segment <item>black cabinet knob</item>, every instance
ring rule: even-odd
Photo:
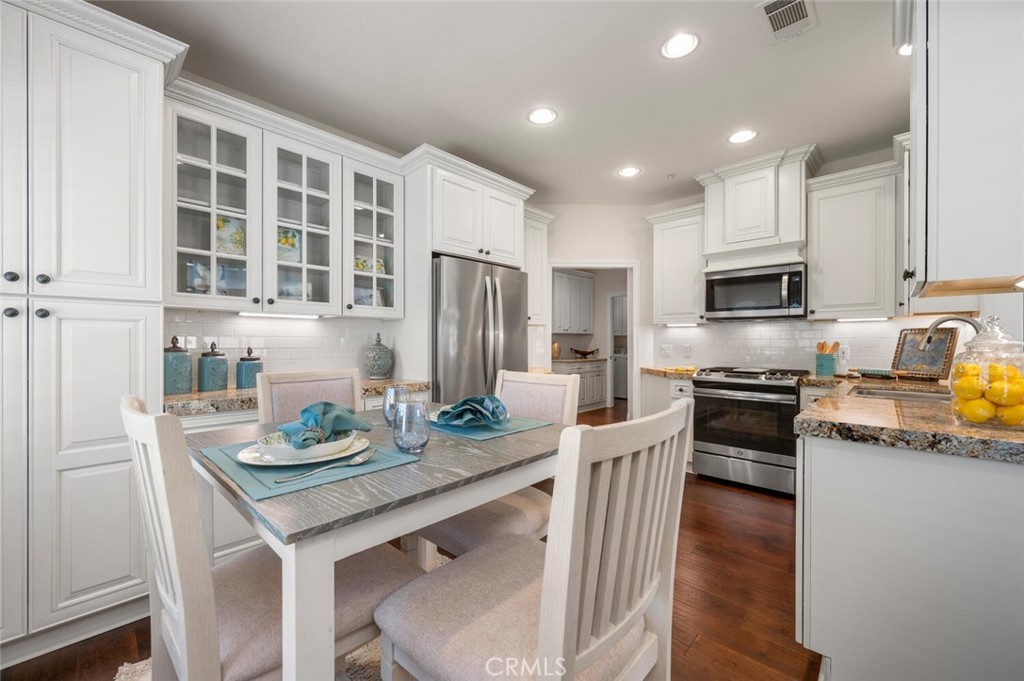
[[[346,309],[353,309],[353,304],[347,304],[346,307]]]
[[[481,249],[478,249],[478,253],[484,253],[484,249],[483,248],[479,248]]]
[[[44,274],[39,274],[35,278],[37,282],[41,284],[45,284],[50,283],[51,279],[49,275]]]
[[[252,303],[257,304],[259,304],[261,301],[262,300],[258,297],[253,297],[252,299]]]
[[[902,301],[901,300],[898,304],[899,307],[904,307],[905,305],[906,304]]]
[[[705,315],[699,315],[699,319],[705,319]]]
[[[40,308],[35,311],[35,316],[41,319],[46,318],[50,316],[50,311],[44,308]]]
[[[272,305],[275,303],[275,299],[273,298],[268,298],[266,302],[268,303],[266,304]]]
[[[486,252],[485,250],[485,255],[490,255],[491,253],[491,251],[487,250]]]
[[[810,309],[808,313],[812,315],[816,313],[816,310],[812,309]]]
[[[913,270],[909,270],[905,269],[902,275],[903,280],[906,281],[912,278],[916,278],[916,268]]]
[[[12,271],[8,271],[3,274],[4,280],[8,282],[16,282],[20,280],[20,277],[18,273]]]
[[[20,314],[18,308],[8,307],[3,310],[3,314],[5,317],[12,318],[16,317]]]
[[[529,321],[531,320],[531,316],[528,316],[527,319]]]

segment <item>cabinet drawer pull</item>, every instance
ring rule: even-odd
[[[40,308],[35,311],[35,316],[41,319],[48,318],[50,315],[50,311],[44,308]]]
[[[261,301],[262,300],[258,297],[253,297],[252,299],[252,303],[257,304],[259,304]]]
[[[17,308],[9,307],[3,310],[3,314],[5,317],[12,318],[19,316],[19,311]]]
[[[51,282],[50,276],[45,274],[40,274],[36,276],[36,281],[41,284],[47,284]]]
[[[4,280],[11,283],[19,281],[20,277],[18,273],[12,271],[8,271],[3,274]]]

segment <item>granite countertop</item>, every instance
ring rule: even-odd
[[[236,389],[232,388],[224,391],[195,392],[178,395],[169,395],[164,397],[164,412],[180,416],[186,416],[258,409],[256,389]],[[405,385],[413,392],[425,392],[431,389],[431,381],[396,379],[363,379],[360,384],[363,398],[383,396],[386,387],[390,385]]]
[[[941,402],[856,397],[850,395],[856,384],[844,380],[836,388],[833,395],[822,398],[799,414],[795,420],[794,429],[797,434],[948,455],[1024,464],[1024,429],[1016,429],[963,425],[956,420],[948,404]],[[886,387],[893,387],[894,381],[883,381]],[[871,382],[872,388],[880,382],[876,380]],[[901,381],[906,389],[912,389]]]
[[[551,361],[554,363],[569,363],[592,362],[605,362],[609,359],[606,356],[601,358],[577,359],[552,359]]]
[[[654,368],[652,367],[641,367],[640,373],[664,378],[675,379],[691,379],[696,371],[684,371],[677,367]]]
[[[833,376],[816,376],[812,374],[801,377],[800,382],[800,387],[825,387],[834,388],[844,383],[852,385],[863,385],[867,387],[898,391],[946,394],[950,392],[947,381],[930,381],[910,379],[890,379],[866,377],[856,378],[845,378]]]

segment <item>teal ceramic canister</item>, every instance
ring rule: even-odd
[[[263,370],[263,364],[258,356],[252,356],[253,351],[250,346],[247,350],[247,356],[239,358],[236,367],[236,388],[241,389],[256,388],[256,375]]]
[[[171,395],[189,394],[192,390],[192,365],[190,355],[186,349],[179,346],[179,339],[176,335],[171,338],[171,346],[164,349],[164,395]]]
[[[224,353],[218,350],[215,342],[212,342],[209,351],[202,353],[199,360],[199,391],[202,392],[227,390],[228,363]]]

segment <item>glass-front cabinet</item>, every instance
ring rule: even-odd
[[[165,268],[165,299],[169,304],[212,309],[260,309],[262,236],[260,206],[261,179],[260,150],[261,131],[257,128],[192,108],[170,108],[168,126],[173,171],[169,173],[169,210],[166,248],[171,257]]]
[[[403,189],[403,177],[346,158],[344,185],[345,242],[343,291],[345,315],[378,318],[402,318],[404,309],[404,291],[402,274],[404,270]]]
[[[264,287],[266,312],[341,314],[341,288],[335,278],[339,276],[342,247],[342,157],[272,133],[264,132],[264,226],[269,233],[264,237]]]

